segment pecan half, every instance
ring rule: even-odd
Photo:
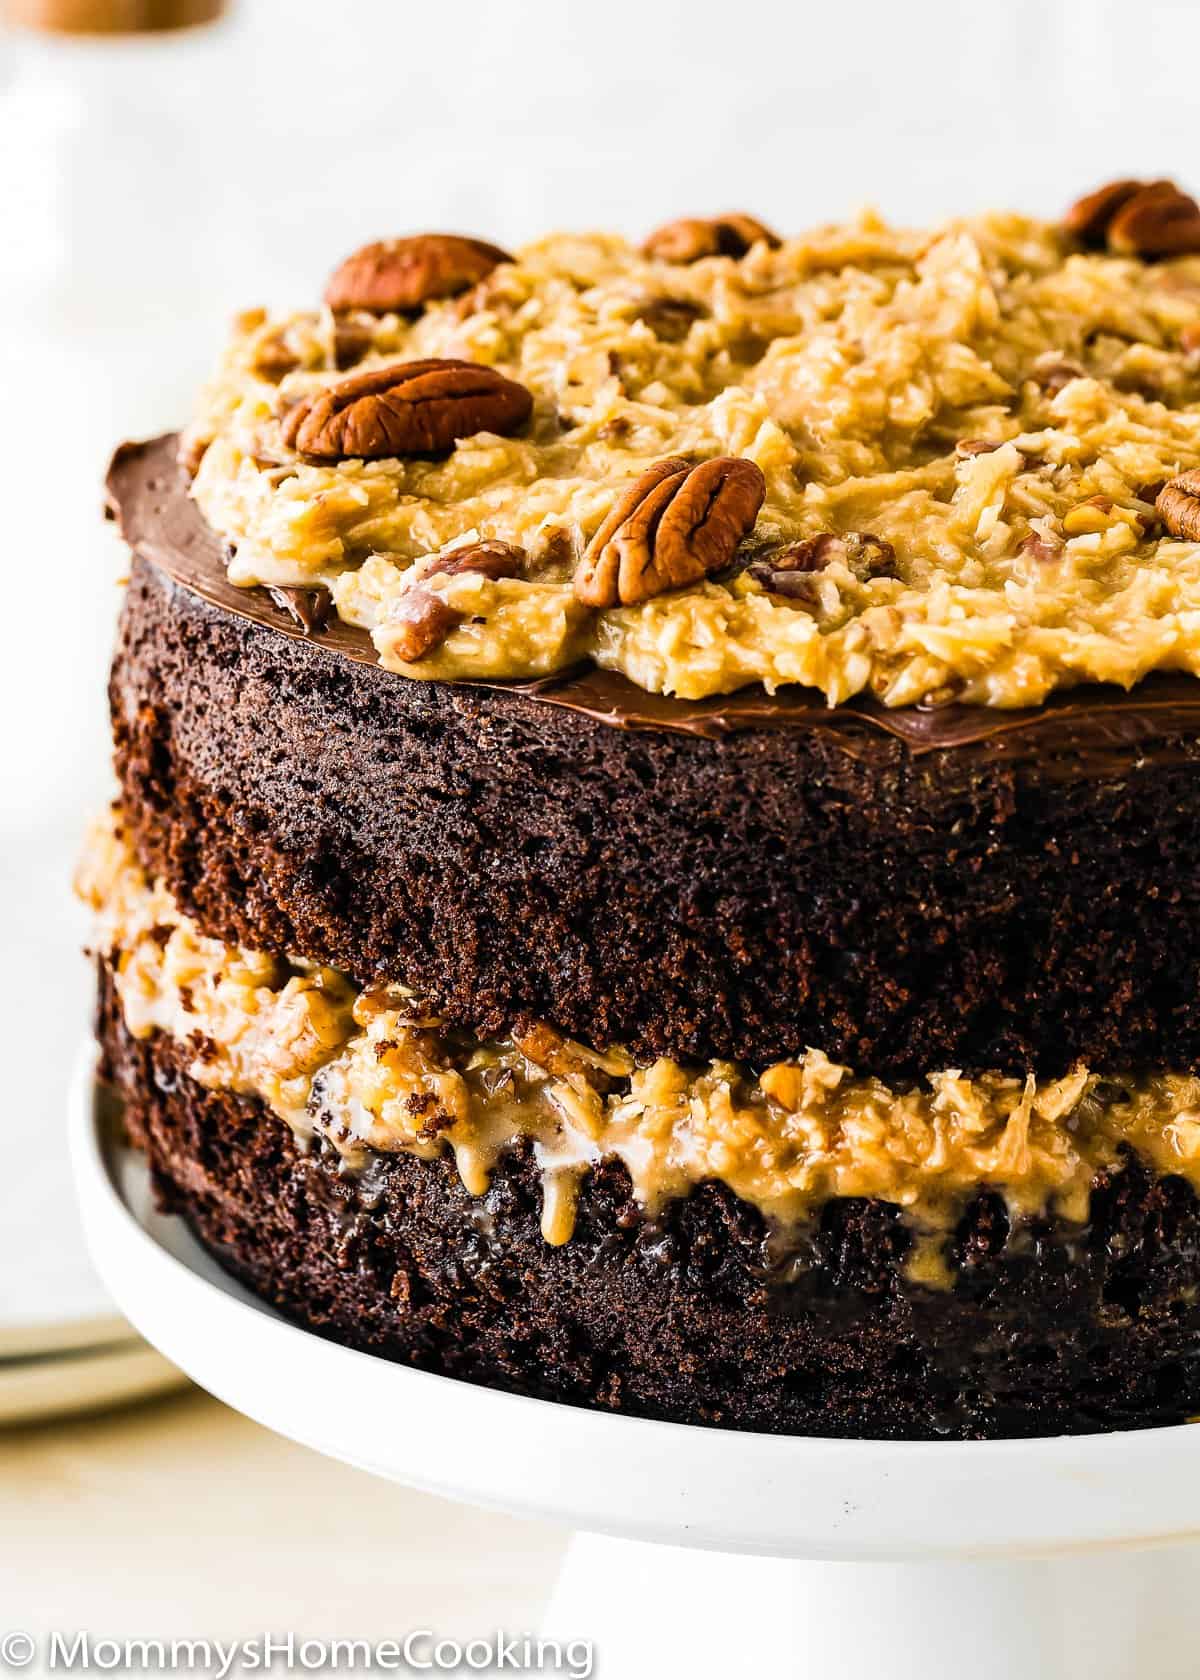
[[[634,312],[633,319],[642,322],[660,340],[670,343],[678,343],[686,339],[693,324],[707,315],[706,308],[690,300],[670,297],[647,298]]]
[[[365,459],[444,452],[458,439],[483,431],[510,434],[520,427],[532,413],[533,399],[526,388],[484,365],[455,360],[433,359],[388,365],[355,375],[293,407],[284,418],[281,435],[286,445],[319,460]]]
[[[1194,198],[1182,192],[1172,183],[1164,181],[1152,184],[1135,195],[1118,212],[1109,225],[1107,235],[1109,248],[1115,253],[1133,255],[1148,259],[1161,258],[1200,252],[1200,207]]]
[[[762,242],[775,249],[782,243],[778,236],[755,218],[739,211],[713,218],[682,218],[659,227],[648,237],[643,246],[643,254],[652,259],[681,264],[689,264],[706,257],[723,256],[741,259],[757,243]]]
[[[729,564],[740,541],[753,526],[765,496],[765,479],[756,464],[740,458],[720,457],[696,464],[679,457],[662,460],[643,473],[617,502],[589,544],[573,578],[576,596],[587,605],[601,608],[637,604],[668,590],[691,584]]]
[[[474,572],[493,580],[520,575],[528,558],[523,548],[495,539],[485,539],[453,550],[435,559],[420,581],[409,586],[402,596],[389,625],[393,651],[406,663],[416,663],[437,649],[463,618],[463,614],[450,606],[424,585],[434,575],[453,575]]]
[[[1157,496],[1155,505],[1170,535],[1184,540],[1200,542],[1200,469],[1193,469],[1167,482]]]
[[[1122,179],[1107,184],[1077,200],[1066,212],[1062,223],[1063,229],[1088,247],[1103,248],[1110,223],[1119,210],[1145,185],[1136,179]]]
[[[470,289],[500,264],[513,260],[505,250],[484,241],[455,235],[425,234],[367,244],[347,258],[332,275],[325,292],[325,301],[332,310],[364,309],[378,314],[416,311],[429,301],[451,297]]]
[[[1109,184],[1077,201],[1064,218],[1063,227],[1087,247],[1149,260],[1200,252],[1200,205],[1168,179],[1148,182],[1124,179]]]

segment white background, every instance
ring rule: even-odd
[[[245,0],[228,23],[211,32],[121,46],[0,37],[0,672],[5,772],[0,778],[0,1003],[7,1144],[0,1187],[0,1314],[68,1310],[80,1295],[58,1135],[67,1064],[85,1023],[88,987],[66,885],[85,812],[107,792],[103,672],[117,599],[118,547],[99,522],[99,481],[111,443],[178,423],[235,307],[314,300],[331,265],[364,238],[409,230],[449,228],[515,243],[552,225],[613,225],[636,236],[671,215],[745,207],[785,231],[873,202],[897,218],[924,219],[995,203],[1054,213],[1079,192],[1114,174],[1169,174],[1200,189],[1195,87],[1200,9],[1182,0],[1026,0],[868,4],[519,0],[403,4],[385,0]]]

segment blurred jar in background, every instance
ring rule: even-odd
[[[18,27],[79,34],[129,33],[190,27],[215,20],[225,8],[225,0],[7,0],[4,11],[6,22]]]
[[[102,1304],[84,1263],[67,1186],[63,1117],[68,1077],[89,1020],[90,977],[79,952],[86,929],[68,888],[87,813],[110,793],[105,674],[125,557],[101,515],[101,487],[108,454],[120,437],[163,430],[178,421],[210,359],[220,317],[212,314],[211,276],[228,251],[222,183],[210,168],[212,113],[219,101],[220,45],[228,27],[176,28],[217,18],[220,0],[8,0],[0,13],[13,28],[0,34],[0,376],[0,481],[3,491],[4,574],[0,676],[5,752],[0,788],[0,923],[6,960],[0,967],[0,1014],[5,1038],[6,1109],[25,1143],[0,1185],[0,1328],[15,1315],[65,1319]]]
[[[209,275],[222,259],[224,204],[221,182],[209,168],[220,64],[218,31],[167,31],[166,23],[216,17],[220,0],[7,0],[6,17],[47,27],[12,31],[0,41],[0,198],[7,238],[0,268],[0,356],[6,390],[21,394],[0,419],[0,458],[21,471],[5,497],[9,555],[5,587],[38,623],[38,659],[30,648],[5,675],[27,724],[9,745],[21,765],[20,811],[8,812],[0,790],[0,815],[31,821],[65,813],[81,782],[100,786],[105,756],[99,685],[113,609],[113,546],[99,526],[100,486],[108,453],[121,436],[166,428],[186,412],[213,346]],[[74,35],[74,27],[110,32]]]

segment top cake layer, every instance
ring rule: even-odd
[[[1134,692],[1084,688],[1025,714],[966,707],[890,711],[867,700],[828,710],[797,691],[683,703],[644,694],[608,672],[527,685],[417,683],[378,668],[365,634],[333,621],[309,634],[265,590],[236,588],[175,464],[173,440],[121,451],[110,479],[110,498],[135,555],[111,683],[116,753],[126,827],[143,866],[211,938],[333,965],[360,987],[400,979],[420,988],[453,1024],[490,1037],[529,1017],[597,1047],[620,1044],[639,1058],[736,1059],[758,1066],[814,1047],[860,1071],[904,1081],[942,1067],[1056,1075],[1080,1060],[1099,1070],[1200,1069],[1199,683],[1157,676]]]
[[[197,502],[230,545],[233,582],[329,586],[340,617],[369,631],[383,665],[414,678],[537,677],[588,657],[646,689],[695,699],[752,684],[809,686],[834,703],[867,690],[889,707],[948,700],[1015,708],[1086,679],[1130,685],[1154,668],[1200,671],[1200,506],[1175,478],[1200,466],[1200,213],[1178,194],[1149,219],[1118,191],[1060,228],[1009,214],[902,232],[871,218],[781,241],[746,217],[663,229],[640,250],[606,236],[550,238],[516,254],[435,235],[368,249],[335,275],[322,310],[244,317],[190,435]]]

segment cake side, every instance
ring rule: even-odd
[[[812,1047],[879,1076],[919,1078],[936,1067],[1062,1072],[1078,1058],[1100,1067],[1191,1069],[1200,1064],[1200,888],[1195,725],[1157,712],[1131,745],[1100,718],[1092,754],[1054,746],[913,753],[888,734],[753,728],[715,739],[652,730],[624,731],[514,692],[416,683],[345,659],[200,600],[141,558],[135,561],[111,681],[117,764],[126,819],[144,864],[214,936],[333,964],[361,984],[400,978],[427,991],[454,1022],[493,1033],[528,1015],[599,1046],[617,1043],[639,1054],[770,1060]]]

